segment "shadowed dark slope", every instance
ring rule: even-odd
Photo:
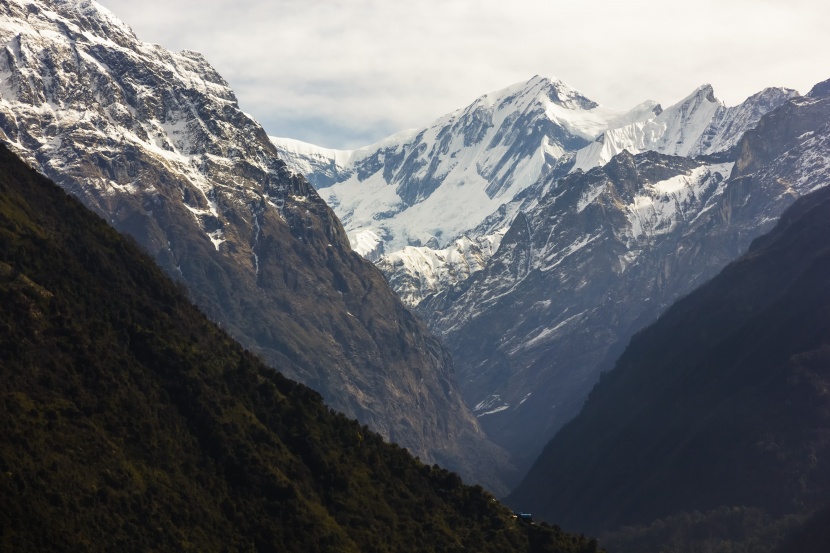
[[[378,435],[326,407],[317,393],[267,368],[201,315],[150,259],[73,199],[0,147],[0,551],[454,551],[584,551],[593,545],[550,528],[516,524],[509,512],[479,487],[465,487],[455,473],[421,464],[401,448],[384,443]]]
[[[795,202],[771,233],[755,241],[749,252],[705,285],[676,304],[654,324],[634,337],[613,371],[605,375],[591,393],[580,415],[550,442],[510,501],[543,516],[587,531],[610,530],[622,524],[641,524],[682,511],[704,510],[723,505],[756,506],[776,517],[823,503],[830,492],[830,269],[830,190],[823,189]]]

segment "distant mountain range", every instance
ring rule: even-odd
[[[604,130],[647,119],[660,109],[654,102],[646,102],[627,112],[603,108],[560,81],[535,76],[529,81],[480,97],[471,105],[438,119],[424,129],[402,132],[373,145],[352,151],[326,150],[292,140],[272,137],[279,153],[293,171],[306,175],[342,220],[357,251],[370,258],[411,246],[445,247],[498,210],[499,206],[509,201],[551,171],[563,154],[575,151],[587,145]]]
[[[807,140],[826,123],[829,114],[818,96],[802,97],[790,89],[767,88],[735,107],[726,107],[707,84],[667,109],[649,101],[627,113],[611,112],[558,81],[539,77],[489,95],[419,131],[400,134],[358,151],[334,153],[271,137],[293,169],[307,172],[344,222],[352,242],[384,271],[393,287],[447,343],[455,360],[462,392],[488,434],[523,464],[529,464],[554,432],[575,415],[601,372],[609,369],[629,338],[682,296],[693,290],[746,250],[752,239],[767,231],[792,200],[824,184],[825,164],[809,162],[822,148]],[[789,174],[748,181],[746,164],[769,167],[790,156]],[[752,135],[765,144],[780,144],[781,150],[758,161]],[[779,136],[782,125],[799,131],[800,135]]]
[[[500,449],[489,443],[460,397],[449,352],[397,299],[378,270],[351,250],[345,232],[333,212],[302,177],[291,174],[259,124],[240,110],[232,90],[200,54],[188,51],[176,53],[139,41],[127,25],[93,1],[11,0],[0,5],[0,138],[17,154],[142,245],[170,275],[184,283],[201,309],[249,348],[286,373],[320,391],[331,406],[358,419],[428,462],[438,462],[502,494],[516,475]]]
[[[342,220],[355,250],[380,264],[401,297],[410,305],[467,277],[490,255],[487,247],[473,255],[482,260],[461,268],[452,257],[469,258],[470,251],[465,242],[497,242],[518,212],[541,195],[538,189],[551,172],[558,176],[603,165],[618,153],[652,151],[689,157],[726,152],[765,114],[796,94],[793,90],[770,88],[758,93],[736,107],[727,107],[714,97],[712,86],[704,85],[680,102],[666,109],[649,100],[627,112],[605,108],[558,80],[540,77],[482,96],[471,105],[440,118],[424,129],[399,133],[373,145],[351,151],[328,150],[290,139],[270,137],[290,169],[307,177]]]

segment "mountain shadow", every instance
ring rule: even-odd
[[[606,373],[592,391],[581,413],[554,437],[509,501],[549,520],[557,520],[580,530],[595,532],[611,530],[622,525],[640,525],[678,513],[716,509],[721,506],[745,506],[777,518],[821,507],[830,492],[830,243],[830,189],[821,189],[796,201],[770,233],[754,241],[748,252],[723,270],[718,276],[671,307],[657,322],[634,336],[612,372]]]

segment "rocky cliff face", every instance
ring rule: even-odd
[[[319,390],[333,407],[359,419],[429,462],[437,461],[461,472],[467,478],[504,491],[496,471],[509,473],[502,452],[487,442],[457,392],[450,354],[396,299],[378,270],[350,250],[346,234],[332,211],[303,178],[289,172],[261,127],[240,110],[229,86],[198,53],[174,53],[139,41],[128,27],[91,0],[14,0],[0,6],[0,136],[15,152],[141,244],[167,272],[187,285],[199,307],[247,346],[285,369],[287,374]]]
[[[782,211],[799,196],[826,184],[829,173],[827,147],[830,106],[825,97],[796,97],[762,120],[756,132],[748,134],[736,147],[741,154],[736,164],[709,165],[701,161],[649,152],[635,156],[623,152],[605,166],[548,183],[548,191],[531,209],[517,217],[488,266],[466,281],[422,302],[418,308],[431,326],[446,338],[456,360],[462,391],[488,433],[515,454],[530,459],[561,425],[575,415],[602,370],[607,370],[633,334],[655,318],[674,301],[702,283],[746,249],[752,239],[770,228]]]

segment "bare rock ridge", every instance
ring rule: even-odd
[[[185,283],[199,306],[246,346],[284,369],[286,374],[319,390],[331,406],[355,417],[429,462],[438,462],[500,493],[506,490],[501,476],[511,473],[503,452],[487,441],[458,393],[450,353],[399,302],[378,270],[352,251],[339,220],[307,181],[289,171],[261,127],[240,110],[232,90],[201,55],[191,52],[174,53],[138,40],[130,29],[93,1],[13,0],[0,5],[0,137],[12,150],[108,220],[116,228],[135,237],[169,274]]]

